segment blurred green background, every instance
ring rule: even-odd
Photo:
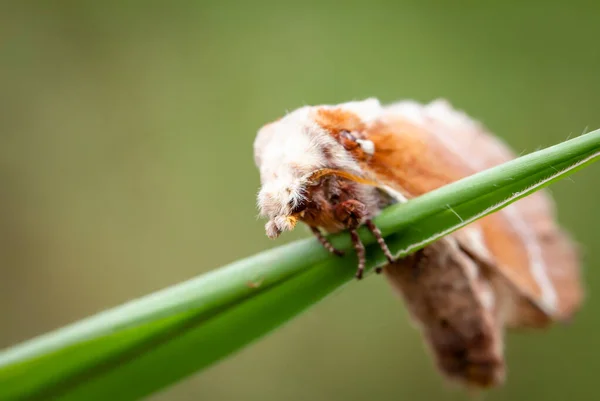
[[[600,127],[600,2],[477,2],[386,1],[354,2],[314,1],[90,2],[14,2],[0,6],[0,349],[259,251],[308,235],[301,229],[274,242],[266,238],[254,204],[259,182],[251,150],[258,127],[304,104],[335,103],[376,95],[383,103],[410,97],[425,102],[440,96],[479,119],[521,154]],[[348,286],[276,332],[211,369],[152,397],[153,401],[170,400],[451,400],[471,399],[468,394],[448,387],[438,376],[417,332],[408,323],[406,311],[382,278],[374,277]],[[486,400],[596,400],[600,365],[600,301],[593,295],[600,286],[600,214],[597,210],[599,166],[593,166],[551,188],[559,205],[561,222],[574,234],[584,250],[587,304],[571,325],[544,332],[511,334],[507,340],[509,371],[507,386],[488,394]]]

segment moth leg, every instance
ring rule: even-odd
[[[341,250],[336,249],[327,239],[321,232],[317,227],[315,227],[311,226],[310,228],[312,232],[325,249],[331,253],[336,255],[339,256],[343,256],[344,252]]]
[[[358,258],[358,265],[355,277],[360,280],[363,276],[364,271],[366,262],[366,257],[365,248],[356,230],[351,228],[350,232],[352,241]]]
[[[380,231],[376,225],[370,220],[366,220],[365,224],[376,239],[378,244],[382,250],[385,256],[389,263],[394,263],[394,258],[389,249]],[[375,271],[378,275],[383,271],[382,267],[376,267]]]
[[[360,224],[366,214],[366,206],[358,200],[352,199],[339,203],[335,209],[335,215],[338,220],[343,223],[346,228],[350,230],[351,237],[358,259],[358,267],[356,273],[356,279],[362,279],[366,262],[366,253],[365,248],[361,241],[356,229]]]

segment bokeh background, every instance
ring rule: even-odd
[[[442,96],[485,123],[521,154],[600,127],[600,4],[595,2],[382,1],[363,2],[308,1],[84,2],[11,2],[0,9],[0,349],[125,301],[171,285],[234,260],[306,235],[301,229],[274,242],[266,238],[254,205],[259,179],[253,163],[252,144],[258,127],[287,111],[306,104],[335,103],[372,96],[387,102],[410,97],[424,102]],[[170,400],[451,400],[471,399],[469,395],[449,388],[436,373],[416,331],[411,328],[404,308],[382,279],[373,277],[335,294],[283,328],[214,367],[150,398],[155,401]],[[600,287],[600,213],[597,209],[599,166],[593,166],[552,187],[564,226],[580,241],[584,254],[588,303],[570,326],[508,337],[509,376],[506,386],[486,396],[486,400],[597,400],[600,363],[600,300],[594,295]]]

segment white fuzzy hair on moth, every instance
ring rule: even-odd
[[[270,221],[266,224],[267,236],[274,238],[282,231],[291,230],[296,222],[289,218],[293,209],[305,199],[305,190],[312,173],[322,168],[335,168],[361,175],[361,169],[349,153],[324,129],[315,122],[314,114],[320,108],[340,108],[355,112],[365,122],[372,120],[380,113],[381,106],[376,98],[346,103],[335,106],[324,105],[320,106],[305,106],[289,113],[279,120],[263,127],[259,131],[254,143],[255,162],[260,172],[261,188],[258,194],[257,201],[261,216],[268,217]],[[322,151],[327,148],[327,155]]]

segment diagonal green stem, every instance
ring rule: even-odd
[[[0,352],[0,399],[45,399],[59,395],[66,399],[135,399],[161,389],[224,358],[284,323],[352,280],[356,261],[352,253],[342,258],[332,257],[312,238],[272,249],[234,263],[188,281],[136,300]],[[572,173],[596,160],[600,154],[600,130],[517,159],[467,178],[402,204],[389,207],[375,219],[393,253],[403,255],[408,254],[480,217],[500,209],[522,197]],[[369,268],[385,261],[367,230],[361,229],[360,234],[367,247]],[[347,232],[330,237],[333,244],[340,249],[350,249],[350,242]]]

